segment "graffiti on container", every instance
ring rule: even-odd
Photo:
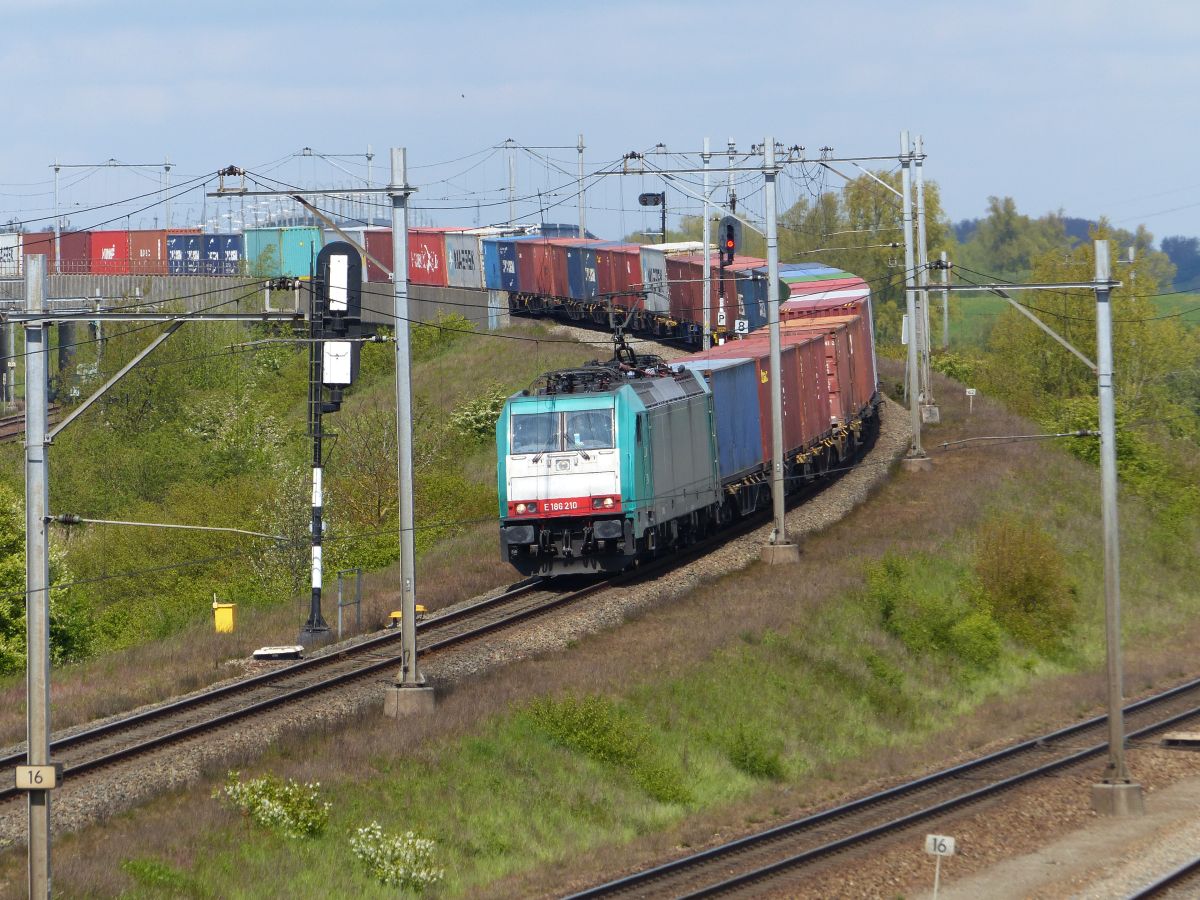
[[[10,247],[0,248],[0,263],[11,263],[15,262],[15,255],[14,248]]]
[[[454,249],[451,254],[451,258],[454,268],[460,271],[475,271],[475,255],[473,251],[469,249]]]
[[[440,262],[437,255],[426,247],[411,254],[411,263],[413,268],[419,270],[431,273],[438,271],[440,267]]]
[[[116,260],[116,250],[115,245],[111,247],[105,247],[101,248],[101,253],[100,258],[103,260]]]
[[[515,276],[516,270],[515,261],[506,259],[500,261],[502,273],[506,275],[510,275]]]
[[[594,284],[597,282],[597,273],[595,268],[585,266],[584,273],[585,283]]]

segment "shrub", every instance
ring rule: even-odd
[[[506,400],[506,395],[498,386],[492,385],[481,395],[461,405],[452,413],[450,421],[456,430],[465,437],[476,442],[494,439],[497,422]]]
[[[968,386],[974,384],[978,376],[977,365],[976,361],[958,353],[943,351],[930,356],[930,366],[935,370],[960,383]]]
[[[1058,650],[1075,623],[1077,615],[1075,591],[1067,581],[1063,559],[1052,537],[1030,518],[1013,514],[1003,514],[986,521],[979,532],[975,563],[975,570],[980,584],[992,607],[994,617],[1007,632],[1017,640],[1042,652]]]
[[[230,772],[224,787],[213,794],[215,799],[224,799],[261,826],[278,831],[289,837],[311,837],[320,835],[326,827],[331,804],[320,800],[318,782],[299,783],[291,779],[284,781],[273,776],[267,776],[241,783],[237,772]]]
[[[655,800],[666,803],[682,803],[688,801],[688,794],[682,783],[682,777],[675,767],[657,758],[651,749],[649,727],[645,721],[621,709],[611,700],[597,695],[580,699],[568,697],[558,701],[548,698],[536,699],[528,710],[533,725],[560,745],[602,762],[627,770],[642,789]]]
[[[782,780],[784,773],[783,763],[778,750],[770,747],[761,732],[748,730],[744,724],[739,725],[733,736],[727,751],[731,763],[740,771],[754,778],[774,780]]]
[[[386,886],[403,888],[418,893],[444,879],[444,869],[434,867],[434,844],[432,840],[420,838],[410,831],[400,835],[385,834],[378,822],[373,821],[369,825],[359,828],[350,839],[350,846],[355,856],[366,864],[372,876]]]
[[[410,332],[411,359],[413,363],[424,361],[438,356],[450,347],[465,334],[474,332],[475,325],[461,313],[440,314],[434,323],[413,325]]]
[[[923,555],[907,558],[889,552],[878,562],[867,568],[867,596],[879,609],[883,628],[917,654],[949,654],[975,667],[986,667],[997,660],[1001,647],[1000,633],[983,594],[966,573],[945,572],[945,565]]]

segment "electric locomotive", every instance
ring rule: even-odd
[[[654,357],[637,356],[622,346],[612,361],[547,373],[532,387],[508,398],[497,425],[501,556],[525,575],[620,571],[644,555],[686,543],[703,534],[722,517],[722,497],[709,388],[696,373],[670,368]]]

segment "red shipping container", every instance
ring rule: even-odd
[[[565,248],[562,253],[556,253],[551,239],[540,238],[515,242],[518,271],[518,281],[524,293],[527,289],[531,293],[550,297],[567,297],[568,293]]]
[[[691,261],[690,257],[668,256],[666,262],[669,308],[672,318],[679,322],[701,322],[703,305],[702,282],[703,269],[700,263]]]
[[[861,314],[870,302],[870,290],[861,278],[853,278],[814,282],[796,282],[789,285],[790,292],[789,299],[781,304],[780,313],[781,320],[804,317],[846,313]]]
[[[642,282],[640,244],[623,244],[603,249],[611,251],[608,256],[610,268],[610,277],[613,289],[618,295],[614,300],[614,305],[627,309],[640,306]]]
[[[703,322],[704,295],[703,276],[704,254],[668,256],[667,265],[672,316],[680,321],[693,323],[700,327]],[[739,316],[737,285],[735,271],[759,267],[765,263],[761,259],[750,257],[735,257],[733,266],[727,267],[724,282],[724,295],[725,325],[719,325],[721,286],[719,256],[715,251],[711,256],[712,265],[710,270],[711,292],[709,326],[712,331],[719,329],[732,333],[735,319]],[[680,296],[678,304],[675,297],[678,290]]]
[[[136,230],[129,232],[129,273],[137,275],[152,275],[167,274],[168,266],[166,245],[167,235],[166,230]]]
[[[90,232],[79,231],[77,232],[61,232],[59,239],[59,271],[68,274],[85,274],[90,272],[91,237]]]
[[[95,274],[128,274],[130,253],[129,231],[92,231],[90,235],[90,266],[89,271]]]
[[[408,275],[409,283],[416,284],[438,286],[446,286],[448,282],[445,252],[445,231],[438,229],[409,229],[408,241],[409,269]]]
[[[47,257],[46,268],[47,273],[51,274],[56,271],[55,264],[56,259],[54,231],[23,233],[22,238],[22,254],[27,257],[33,255],[43,255]]]
[[[390,271],[393,265],[393,255],[394,249],[393,238],[391,229],[379,228],[365,230],[365,249],[370,256],[366,259],[366,281],[387,283],[392,281]],[[383,269],[370,258],[377,259],[386,266],[387,270]]]
[[[781,332],[791,335],[806,334],[822,334],[825,342],[827,376],[829,385],[831,422],[846,424],[858,415],[874,393],[873,385],[867,387],[870,376],[869,361],[858,358],[853,349],[852,329],[857,332],[861,327],[862,318],[858,316],[846,317],[816,318],[789,322],[781,326]]]

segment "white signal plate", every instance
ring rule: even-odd
[[[925,843],[925,853],[938,856],[954,856],[956,847],[954,837],[948,836],[931,834],[926,836]]]
[[[302,657],[303,653],[303,646],[299,645],[287,645],[285,646],[270,646],[261,648],[253,652],[253,658],[258,659],[298,659]]]
[[[58,766],[52,765],[17,765],[15,771],[15,785],[18,790],[47,790],[56,788],[58,784]]]

